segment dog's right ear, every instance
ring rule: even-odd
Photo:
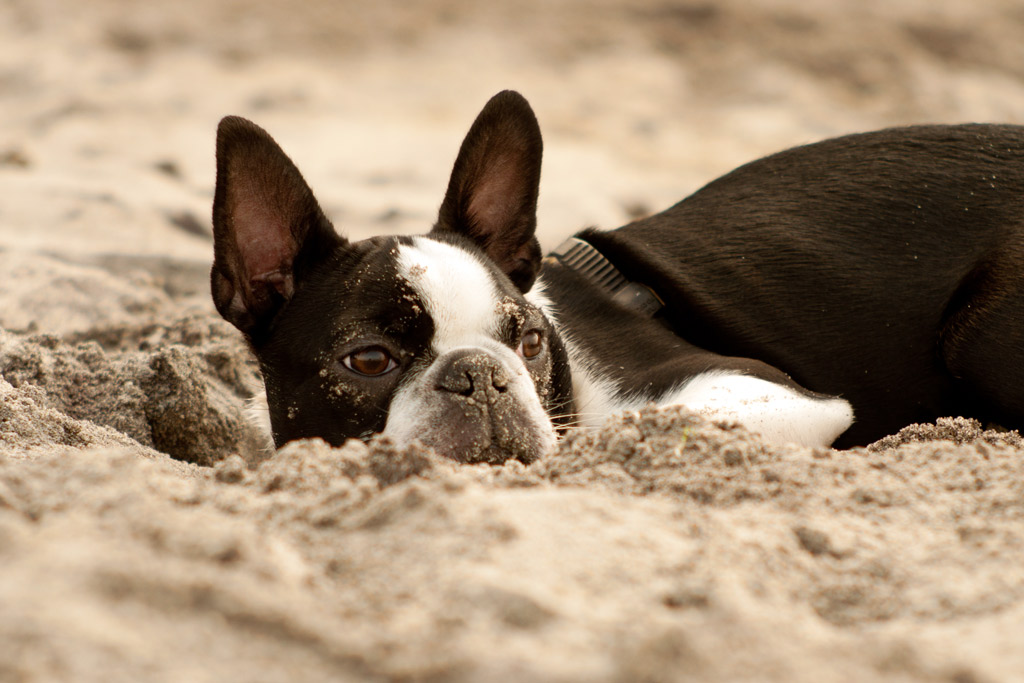
[[[214,239],[214,262],[211,273],[211,285],[214,302],[221,315],[252,339],[259,336],[294,293],[304,274],[314,265],[334,252],[345,241],[333,229],[297,168],[272,138],[262,129],[246,119],[230,116],[221,120],[217,134],[217,174],[213,213]]]

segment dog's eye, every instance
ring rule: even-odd
[[[347,368],[359,374],[367,376],[377,376],[382,375],[397,367],[397,363],[386,350],[378,346],[363,348],[346,356],[341,360]]]
[[[529,330],[523,336],[517,351],[523,358],[532,358],[540,354],[544,347],[542,333],[538,330]]]

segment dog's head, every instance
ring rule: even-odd
[[[264,375],[274,443],[318,436],[334,444],[383,432],[403,444],[416,438],[453,459],[470,462],[531,461],[555,442],[551,416],[570,413],[570,381],[564,348],[540,306],[542,294],[531,292],[542,257],[534,232],[542,147],[538,124],[527,102],[515,92],[503,92],[491,99],[475,121],[459,152],[437,222],[428,235],[378,237],[351,243],[336,233],[294,164],[266,132],[247,120],[229,116],[219,124],[217,143],[217,183],[214,204],[215,259],[211,275],[213,298],[219,312],[247,336]]]

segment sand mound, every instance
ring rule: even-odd
[[[187,318],[170,325],[120,326],[74,336],[81,340],[71,345],[52,335],[19,335],[0,331],[0,376],[15,389],[31,389],[36,402],[71,418],[88,421],[122,432],[140,444],[165,452],[180,460],[208,465],[236,452],[251,461],[258,456],[258,435],[245,417],[243,403],[259,380],[249,355],[232,332],[229,341],[226,323],[208,318]],[[115,339],[120,346],[133,340],[135,348],[148,350],[108,351],[92,336],[110,345]]]
[[[234,455],[210,469],[178,464],[131,449],[66,449],[24,460],[0,459],[0,535],[6,581],[0,582],[0,641],[11,647],[0,676],[66,680],[213,679],[304,680],[402,678],[457,680],[669,680],[697,675],[704,680],[819,680],[829,670],[855,680],[994,680],[1023,663],[1012,626],[1024,618],[1024,553],[1018,541],[1024,529],[1024,462],[1018,449],[985,440],[916,442],[891,450],[838,452],[766,446],[737,427],[710,425],[690,414],[652,409],[615,419],[599,432],[572,434],[556,452],[532,465],[460,466],[419,449],[398,450],[385,440],[333,449],[318,441],[293,443],[252,470]]]

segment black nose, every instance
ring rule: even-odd
[[[446,364],[441,371],[437,389],[468,397],[481,393],[486,394],[503,393],[508,389],[509,376],[500,362],[490,355],[477,349],[465,349],[451,352],[444,360]]]

